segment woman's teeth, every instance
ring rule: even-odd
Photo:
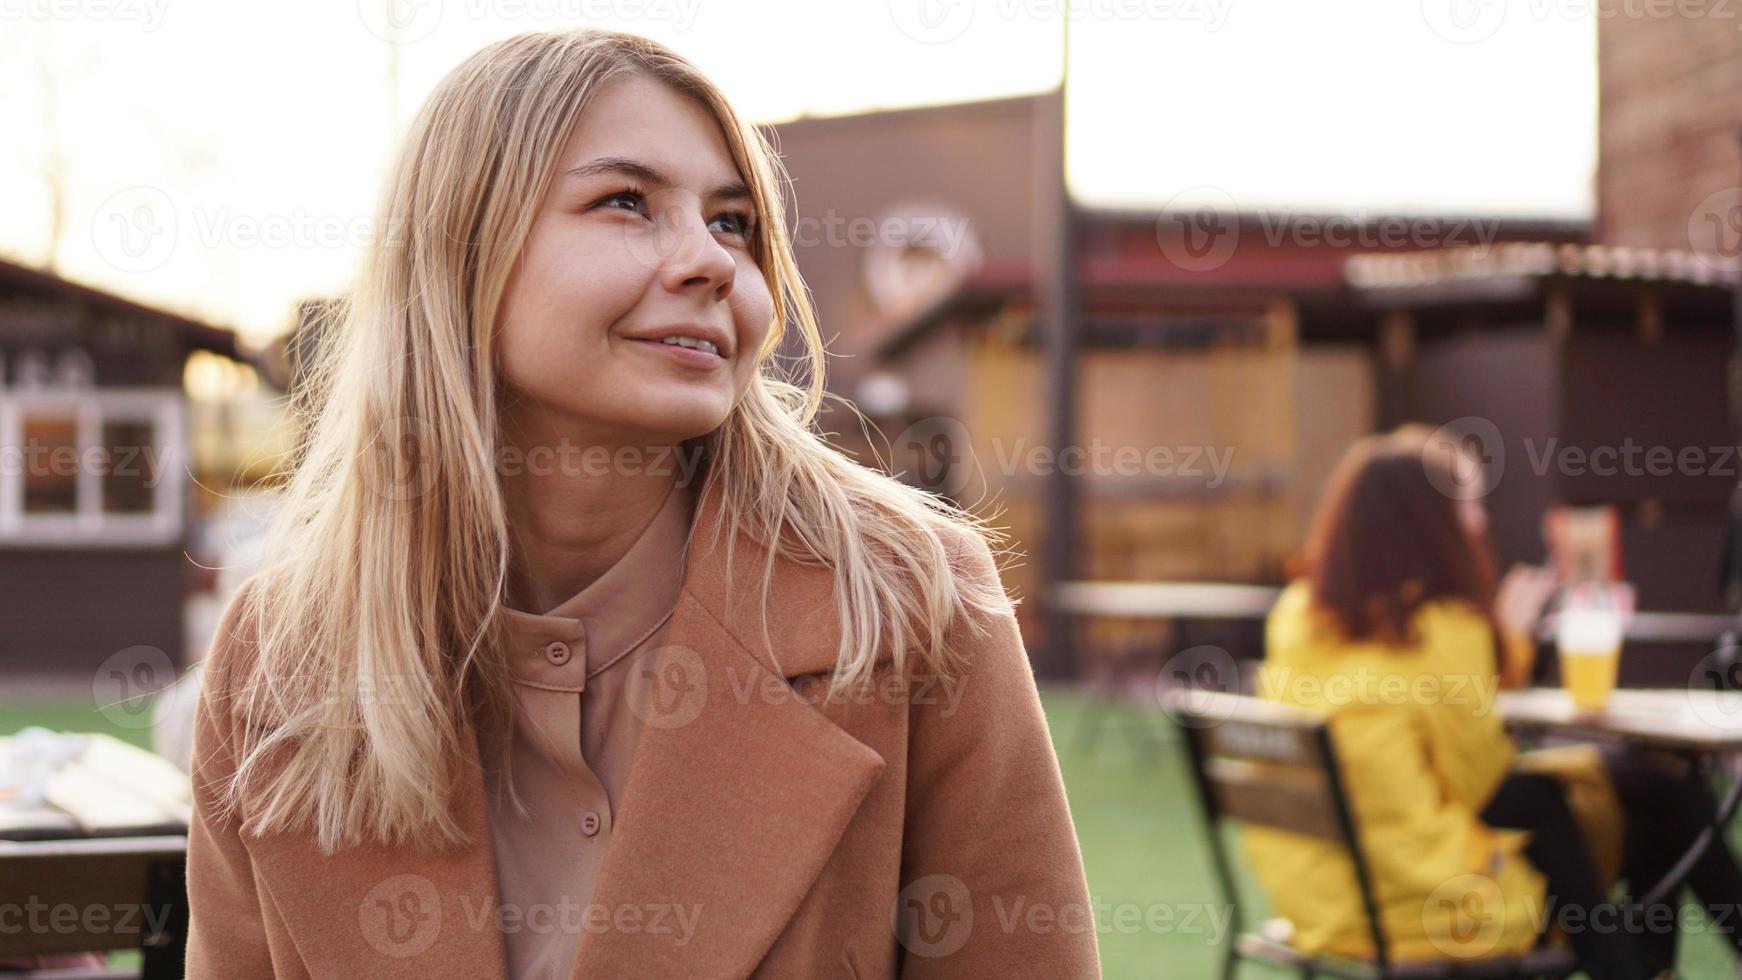
[[[680,336],[663,337],[662,343],[671,344],[702,350],[717,356],[719,352],[714,344],[710,341]]]

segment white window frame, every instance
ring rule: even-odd
[[[183,394],[177,389],[142,387],[120,388],[42,388],[0,390],[0,548],[45,546],[105,548],[160,547],[181,541],[184,529],[182,473],[186,466]],[[38,415],[72,416],[76,422],[77,451],[81,462],[76,478],[77,507],[71,514],[34,514],[24,512],[23,431],[26,418]],[[155,461],[160,468],[152,492],[152,510],[142,514],[106,513],[102,508],[102,474],[81,464],[93,450],[101,448],[105,421],[145,421],[153,424]]]

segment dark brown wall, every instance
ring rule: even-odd
[[[1388,420],[1389,425],[1415,421],[1438,426],[1471,415],[1491,421],[1501,440],[1499,479],[1485,499],[1496,556],[1502,567],[1518,561],[1541,562],[1544,556],[1539,517],[1552,502],[1555,490],[1551,481],[1536,478],[1530,466],[1528,449],[1556,435],[1559,428],[1559,363],[1554,345],[1540,326],[1528,325],[1426,342],[1403,379],[1405,390],[1397,403],[1408,405],[1406,416]]]
[[[0,658],[0,677],[12,671],[92,676],[113,655],[141,644],[158,648],[178,667],[183,661],[182,613],[185,596],[185,558],[180,550],[138,551],[83,550],[7,550],[0,556]]]
[[[1426,343],[1404,377],[1406,414],[1388,422],[1417,421],[1437,425],[1470,415],[1492,421],[1504,446],[1503,475],[1486,500],[1497,557],[1502,568],[1516,561],[1543,561],[1540,515],[1557,503],[1618,505],[1623,522],[1623,557],[1643,608],[1673,611],[1716,611],[1721,608],[1716,572],[1724,503],[1742,462],[1727,454],[1724,371],[1727,342],[1718,336],[1672,335],[1652,344],[1629,336],[1578,335],[1558,343],[1540,328],[1525,327],[1451,337]],[[1660,475],[1637,466],[1633,472],[1600,473],[1587,461],[1563,455],[1565,449],[1623,448],[1629,440],[1641,447],[1664,446],[1678,455],[1686,448],[1699,453],[1700,465]]]

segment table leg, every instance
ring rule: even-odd
[[[1723,833],[1742,801],[1742,756],[1731,755],[1727,760],[1730,769],[1731,783],[1710,822],[1695,839],[1686,853],[1642,899],[1628,904],[1634,909],[1649,907],[1665,900],[1681,888],[1696,863],[1701,859],[1718,835]]]

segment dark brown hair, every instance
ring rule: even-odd
[[[1450,472],[1456,460],[1451,449],[1435,445],[1426,427],[1406,426],[1394,432],[1360,439],[1340,460],[1314,518],[1300,564],[1311,585],[1313,600],[1347,639],[1411,644],[1417,641],[1411,625],[1417,610],[1430,601],[1447,598],[1464,600],[1487,619],[1495,591],[1493,564],[1485,543],[1468,533],[1458,517],[1458,501],[1439,488],[1454,486]]]

